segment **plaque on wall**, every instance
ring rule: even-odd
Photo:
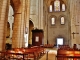
[[[39,42],[39,36],[36,36],[35,38],[35,42]]]

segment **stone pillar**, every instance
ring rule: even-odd
[[[29,0],[21,0],[21,5],[20,3],[17,7],[15,4],[15,9],[14,14],[15,12],[14,17],[14,25],[13,30],[12,43],[12,48],[19,48],[24,47],[24,43],[25,45],[24,40],[25,28],[28,27],[29,29],[29,8],[28,3],[29,5]]]
[[[25,31],[27,27],[27,32],[26,43],[25,41],[26,45],[25,43],[26,47],[28,46],[29,34],[29,24],[30,12],[30,0],[25,0],[26,4],[25,2],[26,6],[25,4],[25,23],[26,21],[25,26]]]
[[[26,9],[25,13],[26,11],[25,18],[26,22],[26,26],[28,29],[28,35],[29,33],[29,23],[30,11],[30,0],[25,0],[26,1],[26,5],[25,9],[26,7],[25,11]]]
[[[38,23],[39,27],[37,28],[42,29],[43,29],[43,0],[38,0]]]
[[[2,4],[1,2],[2,6],[1,12],[0,15],[1,13],[0,18],[0,51],[4,49],[5,49],[5,45],[6,35],[7,26],[7,22],[8,18],[7,20],[8,16],[8,6],[9,0],[2,0]]]
[[[44,40],[44,44],[47,44],[48,40],[48,21],[47,23],[48,18],[48,14],[47,10],[49,10],[47,8],[48,4],[47,6],[47,1],[44,0],[44,8],[45,6],[44,11],[44,18],[43,16],[44,23],[43,28],[44,26],[44,38],[45,36]]]
[[[22,25],[23,23],[21,15],[22,17],[21,7],[22,9],[21,3],[18,3],[18,5],[14,5],[15,10],[14,11],[14,24],[13,29],[12,42],[12,48],[18,48],[22,47],[22,36],[21,38],[22,35],[20,34],[23,34],[23,30],[22,27],[23,29]],[[15,3],[14,2],[14,4],[15,4]]]
[[[25,8],[26,1],[24,0],[22,0],[22,12],[21,19],[22,17],[21,21],[22,19],[21,31],[22,29],[21,38],[22,41],[19,43],[22,43],[22,47],[25,47],[25,42],[24,38],[25,32],[25,25],[26,23],[25,18],[25,14],[26,6]]]
[[[75,5],[73,0],[69,1],[71,2],[70,5],[70,9],[71,15],[70,13],[71,19],[71,38],[72,46],[76,40],[74,39],[73,38],[73,34],[72,33],[76,31],[75,26],[75,21],[76,23],[75,19],[74,15],[75,17],[75,6],[74,8]]]
[[[43,29],[43,0],[41,0],[41,25],[40,29]]]
[[[80,0],[76,0],[76,12],[75,16],[76,20],[76,26],[75,24],[76,30],[77,35],[76,33],[75,35],[76,39],[76,43],[79,44],[80,44],[80,39],[79,41],[80,37],[80,2],[79,4]]]
[[[13,32],[12,39],[12,48],[17,48],[15,47],[19,48],[20,46],[21,37],[19,36],[21,35],[20,32],[21,27],[20,26],[21,14],[22,13],[15,13],[14,18],[15,21],[14,22]]]
[[[78,0],[74,0],[74,1],[73,0],[70,0],[71,3],[70,3],[70,12],[71,12],[70,15],[71,16],[71,43],[72,43],[72,47],[74,44],[77,44],[80,43],[79,41],[79,34],[76,34],[79,33],[79,16],[80,14],[79,14],[79,11],[80,9],[79,9],[79,6],[80,5]],[[74,37],[72,33],[74,32]],[[79,5],[78,4],[79,4]]]

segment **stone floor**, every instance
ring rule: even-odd
[[[56,60],[57,49],[55,48],[46,48],[46,54],[43,55],[45,56],[43,56],[38,60]]]

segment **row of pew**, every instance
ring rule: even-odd
[[[46,48],[53,48],[54,46],[54,44],[44,44],[43,46]]]
[[[4,51],[0,51],[0,60],[27,60],[31,59],[35,60],[39,60],[40,57],[43,56],[45,49],[42,47],[36,46],[35,48],[34,46],[30,48],[14,48],[10,50]]]
[[[80,60],[80,50],[78,49],[71,48],[67,45],[62,45],[62,47],[61,45],[57,51],[57,57],[56,55],[57,59],[58,60]]]

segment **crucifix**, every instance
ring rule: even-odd
[[[73,33],[73,40],[74,38],[74,34],[80,34],[78,33],[73,32],[72,35]]]

